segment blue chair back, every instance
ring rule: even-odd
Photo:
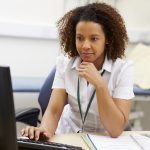
[[[48,76],[43,85],[40,91],[39,97],[38,100],[39,103],[42,111],[42,115],[43,115],[46,109],[51,95],[52,89],[51,90],[53,82],[56,70],[56,67],[54,67]]]

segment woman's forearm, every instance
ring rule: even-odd
[[[47,131],[49,135],[52,136],[54,135],[58,124],[59,118],[60,120],[60,115],[55,112],[50,111],[52,110],[47,110],[44,115],[42,119],[41,126],[42,127],[46,130],[46,133]]]
[[[50,98],[48,106],[47,108],[42,119],[41,125],[50,135],[54,135],[58,124],[58,122],[63,111],[64,107],[66,103],[67,97],[67,93],[66,95],[65,89],[54,89],[51,95],[51,100]]]
[[[125,119],[124,115],[116,105],[110,96],[106,85],[102,85],[104,86],[96,86],[97,104],[98,102],[99,115],[102,123],[105,128],[112,137],[116,137],[121,134],[124,128],[125,124]]]

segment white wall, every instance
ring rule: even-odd
[[[25,38],[2,37],[0,37],[0,38],[0,63],[1,65],[4,64],[11,66],[11,72],[13,76],[35,76],[44,77],[49,73],[50,69],[54,66],[56,57],[58,56],[59,46],[58,41],[54,40],[31,39]]]
[[[135,43],[142,42],[148,44],[150,44],[150,1],[148,0],[116,0],[116,6],[123,17],[125,21],[126,25],[127,28],[129,32],[128,31],[129,37],[131,42]]]
[[[12,0],[0,0],[1,5],[0,6],[0,65],[4,65],[3,64],[11,66],[11,71],[13,76],[46,76],[54,64],[57,56],[60,50],[58,41],[56,37],[55,33],[49,36],[48,34],[51,34],[47,28],[47,27],[54,26],[55,22],[62,14],[63,1],[59,0],[55,0],[55,3],[50,3],[53,1],[47,0]]]
[[[127,26],[127,27],[144,28],[150,28],[150,1],[148,0],[117,0],[116,7],[117,7],[124,18],[126,22]]]
[[[8,21],[12,22],[14,21],[26,23],[33,24],[31,23],[38,24],[36,23],[50,24],[54,24],[54,23],[59,16],[62,15],[63,0],[53,0],[55,1],[47,0],[0,0],[0,20]]]

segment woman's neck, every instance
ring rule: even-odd
[[[102,58],[101,56],[101,58],[96,60],[94,63],[94,64],[97,69],[97,70],[101,70],[105,59],[104,55]]]

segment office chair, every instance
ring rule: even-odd
[[[51,95],[52,89],[51,89],[53,82],[55,74],[56,68],[54,67],[51,71],[47,78],[46,79],[40,91],[38,99],[39,104],[41,108],[42,114],[43,115],[45,111],[49,101]],[[40,123],[39,117],[40,109],[38,108],[23,108],[25,109],[20,108],[22,109],[17,109],[15,113],[16,115],[16,121],[22,122],[29,125],[33,126],[37,126],[38,123]]]

